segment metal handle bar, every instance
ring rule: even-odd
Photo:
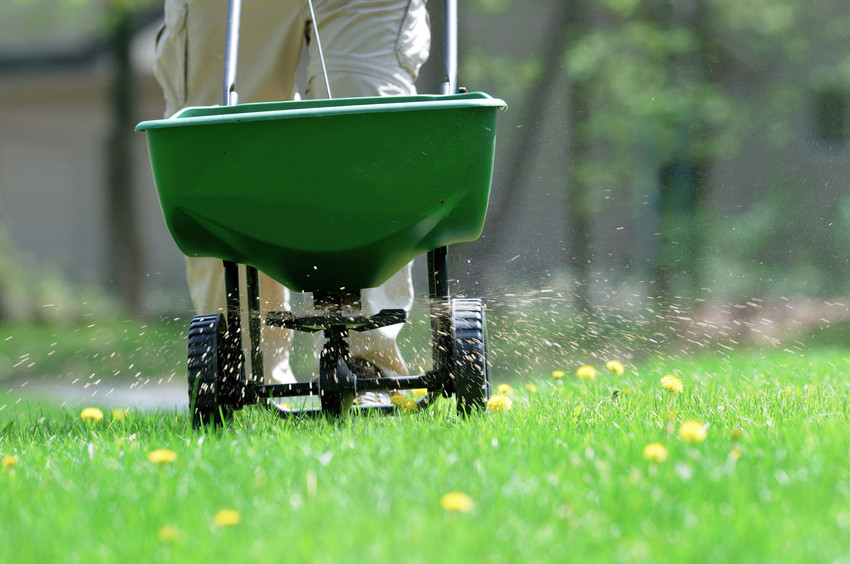
[[[441,85],[441,94],[447,95],[456,93],[457,89],[457,0],[445,0],[445,27],[444,58],[444,81]]]
[[[239,34],[241,7],[241,0],[229,0],[224,61],[223,94],[223,106],[229,106],[234,105],[239,102],[235,87],[237,66]]]

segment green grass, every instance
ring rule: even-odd
[[[0,322],[0,381],[46,375],[66,381],[86,380],[92,377],[130,380],[141,375],[167,376],[176,372],[185,374],[187,319],[166,319],[147,322],[129,319],[82,316],[79,320],[62,323],[34,323],[27,321]]]
[[[779,351],[658,359],[628,368],[621,378],[605,372],[589,383],[569,376],[576,366],[564,362],[568,375],[558,382],[548,374],[516,380],[513,410],[459,421],[448,399],[422,414],[360,418],[334,424],[323,421],[282,422],[260,408],[239,412],[231,430],[205,434],[191,430],[185,413],[131,413],[125,418],[84,425],[76,413],[34,404],[17,404],[0,413],[0,456],[14,456],[17,463],[0,471],[0,562],[267,562],[283,560],[317,562],[835,562],[850,558],[849,388],[850,350],[828,349],[804,353]],[[690,418],[708,425],[706,441],[692,445],[678,438],[678,425]],[[448,512],[441,507],[441,496],[454,490],[467,494],[475,504],[470,512]],[[668,373],[681,377],[685,391],[679,396],[664,395],[658,381]],[[665,444],[670,456],[661,464],[644,459],[643,448],[653,441]],[[214,516],[224,507],[238,511],[242,521],[234,526],[216,526]],[[148,452],[161,447],[177,452],[176,462],[157,465],[147,459]],[[613,388],[621,390],[617,402],[610,400]]]

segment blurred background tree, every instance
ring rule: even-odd
[[[838,151],[845,142],[848,81],[848,14],[839,2],[810,3],[799,0],[758,0],[742,3],[725,0],[581,0],[516,2],[473,2],[481,17],[513,16],[533,10],[544,14],[536,57],[510,60],[503,73],[488,72],[514,45],[502,37],[465,59],[464,78],[495,92],[516,93],[510,122],[520,129],[503,143],[499,158],[508,160],[494,182],[494,210],[488,230],[492,243],[481,247],[498,276],[505,266],[501,251],[517,233],[510,226],[518,202],[528,197],[544,138],[558,143],[566,172],[548,179],[563,197],[566,229],[561,259],[574,281],[576,303],[584,310],[590,302],[587,289],[605,282],[607,265],[645,283],[646,295],[666,301],[699,297],[703,288],[727,284],[718,275],[746,276],[750,281],[726,286],[730,293],[803,290],[764,270],[764,258],[779,268],[801,268],[808,261],[821,273],[817,292],[846,292],[846,260],[839,257],[843,235],[827,228],[837,219],[824,214],[820,225],[794,225],[790,216],[814,195],[806,183],[831,175],[821,163],[804,170],[805,158],[791,152]],[[730,169],[744,170],[754,149],[761,170],[747,173],[758,185],[736,188],[722,185]],[[552,139],[546,128],[564,105],[567,109],[561,139]],[[629,242],[610,246],[613,230],[624,230]],[[731,229],[743,219],[749,229],[746,236]],[[527,270],[529,284],[537,284],[540,271]],[[817,193],[815,199],[835,199],[835,190]],[[802,121],[814,111],[814,133]],[[755,225],[746,221],[751,215],[763,219]],[[798,254],[811,243],[806,258]]]

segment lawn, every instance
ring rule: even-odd
[[[512,410],[458,420],[448,399],[425,412],[384,417],[360,417],[333,424],[322,420],[280,421],[263,408],[239,411],[231,429],[216,433],[193,432],[185,413],[105,412],[100,422],[83,422],[79,412],[24,402],[0,412],[0,516],[0,562],[268,562],[282,560],[317,562],[831,562],[850,560],[850,452],[847,396],[850,350],[823,348],[804,352],[778,349],[649,359],[616,375],[597,360],[594,379],[576,378],[579,358],[504,382],[512,386]],[[683,383],[681,394],[665,390],[660,380],[669,373]],[[174,460],[151,461],[160,448]]]
[[[163,318],[146,322],[127,318],[96,316],[83,316],[78,319],[61,323],[52,322],[4,321],[0,326],[0,381],[48,375],[68,381],[83,381],[99,378],[108,378],[129,380],[154,374],[169,375],[176,372],[185,374],[186,329],[189,321],[179,318]]]

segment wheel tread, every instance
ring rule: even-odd
[[[453,372],[458,412],[464,414],[484,409],[490,394],[489,368],[487,364],[486,323],[483,302],[479,299],[453,299],[452,304],[453,354]]]
[[[188,343],[188,393],[194,427],[209,425],[217,426],[232,415],[232,408],[227,401],[226,395],[222,389],[222,374],[227,373],[227,367],[222,361],[224,357],[224,317],[220,314],[195,316],[190,325]]]

